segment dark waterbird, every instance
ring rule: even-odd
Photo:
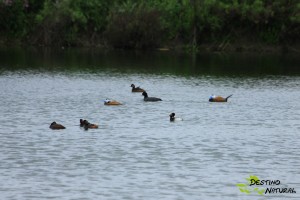
[[[97,129],[98,127],[98,125],[89,123],[87,120],[84,120],[80,119],[80,125],[82,128],[83,126],[85,130],[92,129]]]
[[[144,92],[145,90],[139,87],[135,87],[135,85],[133,84],[131,84],[132,90],[132,92]]]
[[[153,102],[158,101],[162,101],[162,99],[154,97],[148,97],[147,91],[146,93],[145,90],[142,94],[144,97],[144,101],[151,101]]]
[[[61,129],[65,129],[65,127],[63,125],[59,124],[58,125],[55,121],[53,122],[52,122],[49,128],[55,130]]]

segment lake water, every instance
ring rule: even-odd
[[[1,98],[0,111],[2,115],[0,126],[1,143],[0,148],[0,199],[140,199],[204,199],[208,200],[225,199],[300,199],[300,61],[299,56],[279,55],[249,55],[241,54],[231,55],[217,54],[192,56],[167,52],[100,52],[93,50],[45,50],[0,49],[0,90]],[[292,188],[298,193],[286,194],[267,194],[260,196],[246,180],[252,174],[264,180],[280,180],[280,184],[271,187]],[[131,82],[147,90],[149,96],[162,97],[162,102],[144,102],[141,93],[131,93]],[[86,119],[93,123],[99,124],[99,128],[86,131],[79,127],[79,118]],[[226,96],[233,94],[227,103],[211,103],[207,101],[211,94]],[[112,107],[102,105],[105,98],[116,99],[125,105]],[[53,120],[66,126],[66,130],[52,130],[48,127]],[[235,184],[245,183],[251,194],[242,193]],[[171,123],[168,116],[173,112],[184,121]],[[270,188],[269,184],[257,188]]]

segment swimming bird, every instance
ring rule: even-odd
[[[49,128],[54,129],[52,130],[65,129],[65,128],[63,125],[59,124],[58,124],[54,121],[55,122],[52,122]]]
[[[175,113],[172,113],[168,116],[170,116],[170,121],[172,122],[177,121],[181,121],[184,119],[177,117],[175,117]]]
[[[106,99],[104,102],[104,105],[122,105],[122,103],[118,102],[118,101]]]
[[[144,92],[145,90],[139,87],[135,87],[135,85],[133,84],[131,84],[132,90],[132,92]]]
[[[97,129],[98,127],[98,125],[89,123],[88,121],[85,125],[84,123],[84,128],[85,130],[92,129]]]
[[[162,99],[154,97],[148,97],[147,91],[146,93],[145,90],[142,94],[144,97],[144,101],[154,101],[152,102],[157,101],[162,101]]]
[[[83,127],[86,122],[86,120],[80,119],[80,127]]]
[[[80,125],[82,128],[83,126],[85,130],[88,130],[89,128],[93,129],[97,129],[98,127],[98,125],[89,123],[87,120],[84,120],[80,119]]]
[[[225,98],[220,96],[211,95],[209,99],[209,102],[227,102],[228,98],[229,98],[233,95],[232,94],[230,95],[229,96]]]

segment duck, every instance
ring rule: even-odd
[[[58,125],[55,121],[53,122],[52,122],[49,128],[55,130],[61,129],[65,129],[65,127],[63,125],[59,124]]]
[[[92,129],[98,129],[98,125],[89,123],[87,120],[85,124],[84,123],[84,128],[85,130]]]
[[[86,122],[86,120],[80,119],[80,127],[83,127]]]
[[[104,105],[122,105],[122,103],[118,102],[118,101],[106,99],[104,102]]]
[[[142,94],[144,97],[144,101],[152,101],[153,102],[158,101],[162,101],[162,99],[154,97],[148,97],[148,95],[146,91],[145,90]]]
[[[80,125],[82,128],[83,126],[85,130],[88,130],[89,128],[92,129],[97,129],[98,127],[98,125],[89,123],[87,120],[84,120],[80,119]]]
[[[144,92],[145,90],[139,87],[135,87],[135,85],[133,84],[131,84],[132,90],[132,92]]]
[[[181,121],[184,119],[177,117],[175,117],[175,113],[172,113],[168,116],[170,116],[170,121],[172,122],[177,121]]]
[[[226,98],[219,96],[211,95],[209,99],[209,102],[227,102],[228,98],[229,98],[233,95],[232,94],[226,97]]]

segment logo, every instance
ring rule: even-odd
[[[257,176],[251,175],[247,179],[246,177],[247,183],[239,183],[235,185],[239,188],[240,192],[247,194],[255,194],[262,195],[271,194],[292,193],[296,193],[296,192],[295,188],[281,187],[280,188],[281,181],[279,180],[267,180],[259,179]]]

